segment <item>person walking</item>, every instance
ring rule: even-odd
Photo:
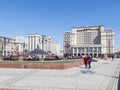
[[[112,56],[112,60],[114,60],[114,53]]]
[[[85,68],[87,68],[88,60],[88,55],[85,55],[84,60]]]
[[[93,56],[89,55],[88,60],[88,65],[89,65],[88,69],[91,68],[92,57]]]

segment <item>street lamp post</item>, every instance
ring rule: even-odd
[[[42,38],[42,60],[43,58],[43,36]]]
[[[3,51],[3,55],[5,58],[5,54],[6,42],[6,38],[4,36],[4,40]]]
[[[66,60],[68,56],[69,52],[70,53],[69,49],[70,51],[70,44],[68,42],[65,46],[66,50],[67,48],[65,55]]]
[[[43,60],[43,56],[44,46],[44,36],[42,36],[42,58]]]

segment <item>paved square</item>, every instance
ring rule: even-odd
[[[0,68],[0,90],[8,90],[109,90],[112,88],[113,90],[117,90],[117,86],[119,74],[119,69],[120,61],[119,59],[113,60],[115,61],[110,60],[104,61],[106,60],[101,60],[97,62],[92,62],[92,68],[90,69],[85,69],[84,66],[76,67],[68,69],[63,70],[59,70],[41,69],[22,69],[4,68]]]

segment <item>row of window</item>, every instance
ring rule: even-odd
[[[76,51],[81,52],[86,52],[84,51],[89,52],[101,52],[101,47],[96,48],[98,47],[87,47],[85,48],[74,48],[74,52],[78,52]]]

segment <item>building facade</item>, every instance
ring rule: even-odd
[[[27,37],[27,49],[28,51],[32,51],[36,49],[42,49],[42,36],[37,34],[28,34]]]
[[[69,53],[70,53],[71,47],[70,48],[71,44],[71,38],[70,38],[72,34],[72,33],[67,31],[67,32],[64,33],[64,52]]]
[[[24,43],[18,42],[15,41],[17,40],[13,38],[9,38],[0,36],[0,56],[3,57],[1,56],[14,55],[22,55],[23,53],[23,47]]]
[[[114,52],[114,35],[115,35],[113,30],[111,29],[106,29],[105,31],[104,26],[105,25],[99,25],[101,26],[96,26],[80,27],[72,27],[72,32],[66,33],[65,31],[64,38],[64,53],[70,53],[72,55],[79,55],[79,56],[81,55],[90,54],[94,56],[94,57],[98,57],[102,55],[103,54],[113,54]],[[66,46],[68,43],[69,45],[66,48]]]
[[[14,51],[16,48],[17,53],[20,55],[26,54],[25,53],[27,49],[26,48],[27,43],[26,45],[26,38],[25,38],[21,36],[15,36],[17,37],[13,37],[11,38],[15,40],[14,47]]]
[[[53,40],[52,39],[50,36],[35,34],[28,34],[27,37],[27,49],[30,53],[30,51],[34,51],[36,49],[41,49],[43,51],[54,54],[59,54],[60,52],[60,47],[59,43]]]

